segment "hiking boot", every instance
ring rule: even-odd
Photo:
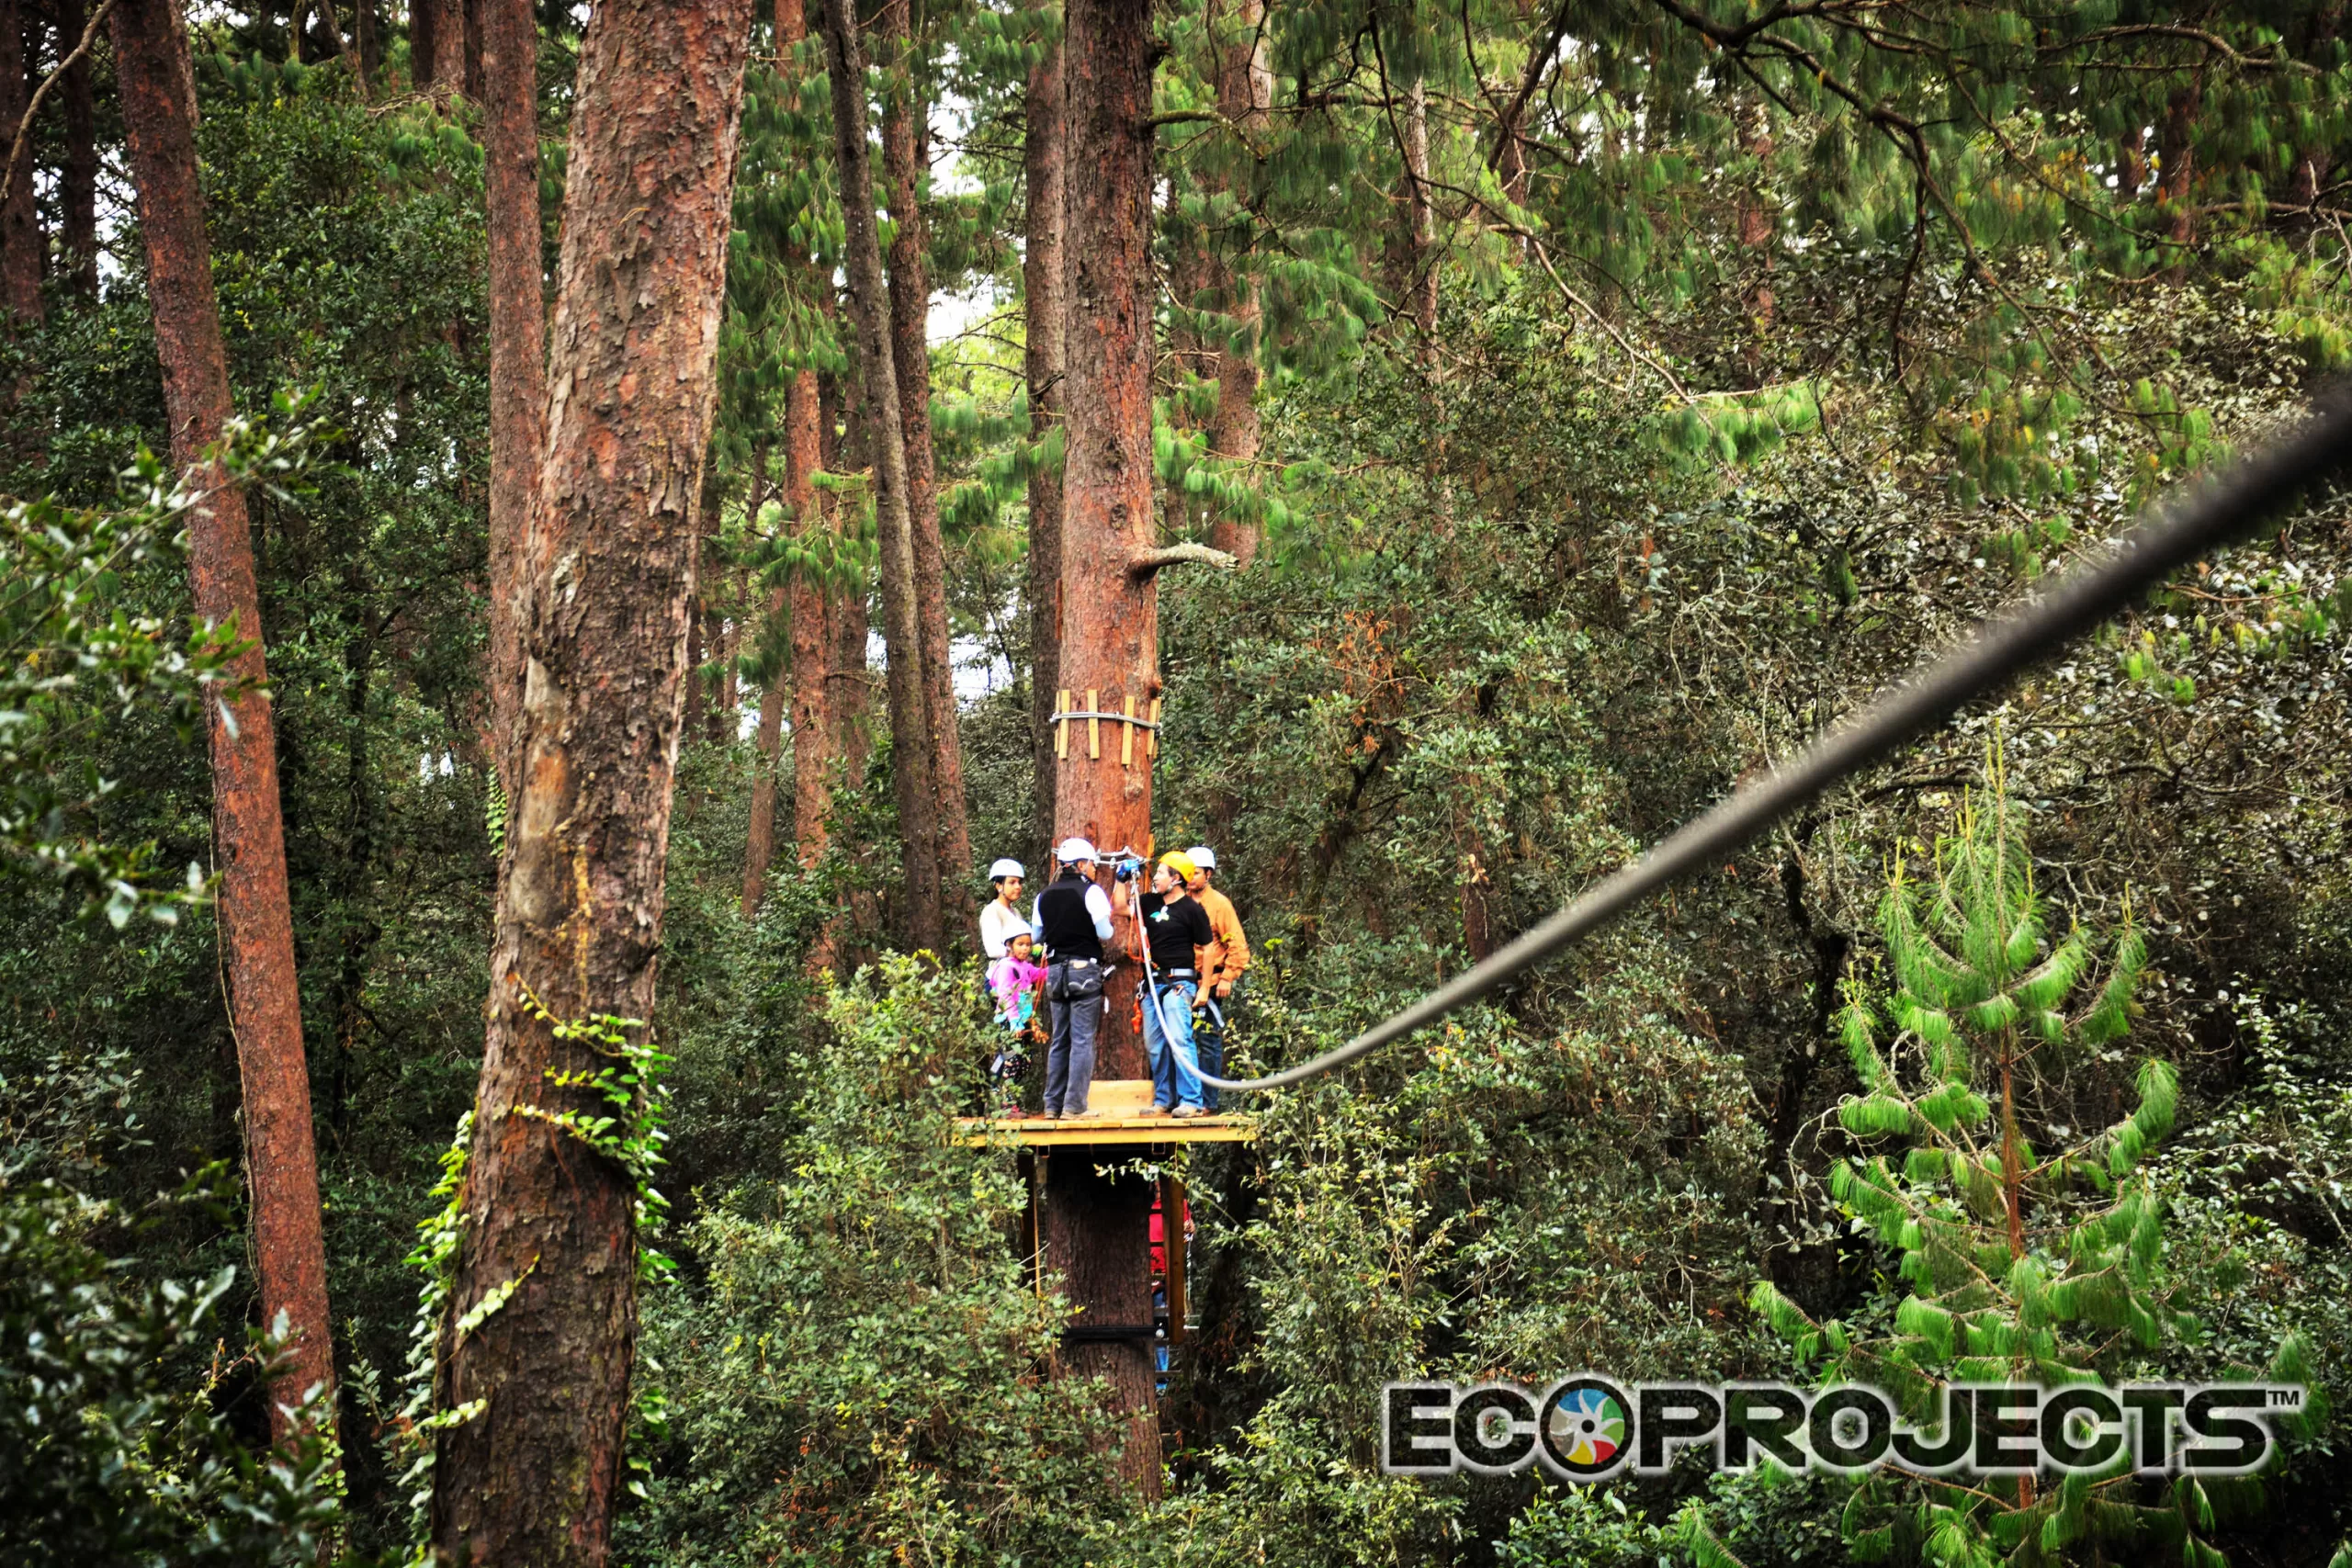
[[[1193,1119],[1204,1116],[1206,1112],[1202,1107],[1195,1105],[1182,1105],[1170,1113],[1175,1119]]]
[[[1139,1118],[1165,1118],[1171,1114],[1170,1107],[1155,1104],[1146,1110],[1136,1112]]]

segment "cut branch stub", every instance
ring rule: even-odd
[[[1182,564],[1196,564],[1229,570],[1240,564],[1234,555],[1197,542],[1184,541],[1140,552],[1130,558],[1127,573],[1132,581],[1141,581],[1153,578],[1162,568]]]

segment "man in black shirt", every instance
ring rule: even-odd
[[[1151,890],[1134,900],[1150,964],[1149,992],[1143,1003],[1145,1038],[1152,1066],[1155,1102],[1148,1114],[1189,1119],[1205,1114],[1193,1034],[1193,1002],[1199,986],[1199,951],[1216,942],[1204,906],[1189,896],[1186,884],[1198,871],[1182,852],[1164,856],[1154,873]],[[1120,882],[1114,896],[1123,919],[1128,912],[1128,885]]]
[[[1091,1115],[1089,1101],[1098,1030],[1104,1005],[1104,943],[1113,937],[1112,910],[1108,899],[1090,874],[1097,853],[1089,840],[1075,837],[1063,840],[1056,855],[1063,869],[1036,899],[1033,930],[1046,948],[1046,988],[1050,1028],[1043,1110],[1048,1118],[1082,1118]]]

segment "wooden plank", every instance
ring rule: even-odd
[[[1162,709],[1162,699],[1155,696],[1149,705],[1148,718],[1151,728],[1148,733],[1147,756],[1156,758],[1159,752],[1159,727]]]
[[[1121,766],[1131,767],[1133,761],[1136,707],[1136,698],[1130,694],[1124,698],[1124,711],[1125,722],[1123,726],[1121,751]]]
[[[1069,720],[1065,717],[1056,720],[1056,754],[1057,761],[1068,757]],[[1070,707],[1071,694],[1069,689],[1062,689],[1059,693],[1056,712],[1066,715]]]
[[[969,1124],[960,1124],[956,1140],[960,1146],[977,1149],[994,1147],[1170,1147],[1196,1143],[1250,1142],[1258,1137],[1255,1123],[1231,1122],[1206,1126],[1198,1122],[1174,1122],[1162,1119],[1128,1126],[1112,1126],[1102,1122],[1048,1122],[1038,1120],[991,1123],[972,1118]]]
[[[1086,700],[1089,750],[1088,753],[1090,760],[1099,760],[1101,754],[1099,739],[1099,721],[1094,716],[1098,711],[1098,689],[1089,689],[1086,693]]]

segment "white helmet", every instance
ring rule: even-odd
[[[1057,849],[1057,858],[1066,865],[1091,864],[1096,861],[1097,853],[1093,845],[1086,838],[1074,836],[1063,840]]]
[[[989,878],[992,883],[1009,877],[1026,879],[1025,867],[1019,862],[1010,858],[999,858],[989,869]]]
[[[1186,854],[1200,870],[1213,872],[1216,869],[1217,863],[1215,852],[1205,845],[1196,845],[1186,851]]]

